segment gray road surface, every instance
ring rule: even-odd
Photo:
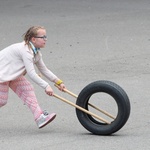
[[[46,27],[48,39],[46,48],[42,50],[44,60],[48,67],[66,83],[66,87],[78,95],[82,88],[91,82],[104,79],[113,81],[122,86],[129,96],[131,104],[131,115],[126,125],[112,136],[96,136],[91,134],[83,128],[77,119],[74,108],[52,97],[48,97],[42,89],[33,83],[40,106],[50,112],[56,112],[57,116],[56,120],[41,130],[38,129],[29,110],[14,93],[10,90],[8,104],[4,107],[0,109],[0,149],[3,150],[58,150],[81,150],[85,149],[90,150],[95,150],[99,149],[104,150],[148,150],[150,147],[150,115],[149,111],[150,101],[150,46],[150,0],[70,0],[5,0],[1,0],[0,3],[0,45],[1,49],[13,43],[22,41],[22,35],[31,25],[42,25]],[[59,94],[65,95],[61,93],[54,87],[54,91]],[[68,97],[73,101],[75,99]]]

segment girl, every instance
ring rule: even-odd
[[[59,90],[63,91],[65,87],[65,86],[62,80],[61,80],[48,69],[44,63],[42,59],[42,54],[41,56],[40,48],[44,48],[47,40],[45,28],[40,26],[34,26],[30,28],[29,28],[25,34],[24,35],[24,41],[20,43],[18,43],[11,45],[0,51],[0,103],[0,107],[4,106],[7,103],[9,87],[18,95],[29,108],[33,114],[35,121],[39,128],[43,127],[49,123],[56,117],[56,113],[48,114],[47,112],[43,112],[40,107],[37,101],[34,91],[33,87],[30,82],[26,79],[24,75],[27,73],[32,80],[37,84],[43,88],[48,95],[53,96],[54,93],[51,87],[48,83],[38,76],[35,70],[34,65],[35,64],[40,72],[48,79],[58,85],[59,85]]]

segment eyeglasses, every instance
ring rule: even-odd
[[[37,37],[34,38],[40,38],[44,40],[47,40],[47,36],[43,35],[45,36]]]

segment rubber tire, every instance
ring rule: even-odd
[[[117,103],[118,111],[117,115],[114,121],[109,124],[104,123],[97,121],[90,115],[76,108],[76,114],[79,121],[85,129],[86,129],[90,132],[97,135],[110,135],[116,132],[122,128],[124,126],[128,119],[130,114],[130,110],[131,108],[129,99],[125,91],[118,85],[113,82],[104,80],[99,80],[101,81],[96,81],[89,84],[80,92],[76,102],[76,104],[88,110],[88,102],[91,96],[96,93],[101,92],[107,93],[108,94],[113,97],[113,98],[116,102]]]

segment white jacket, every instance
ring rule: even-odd
[[[40,72],[48,79],[53,82],[57,77],[57,76],[52,73],[45,65],[42,59],[42,55],[40,51],[34,56],[32,49],[29,49],[28,45],[25,45],[25,42],[20,42],[22,43],[18,43],[11,45],[0,51],[0,83],[1,83],[13,80],[17,78],[22,75],[26,74],[27,73],[32,80],[40,86],[45,89],[49,84],[44,80],[38,76],[35,70],[34,65],[35,64]]]

